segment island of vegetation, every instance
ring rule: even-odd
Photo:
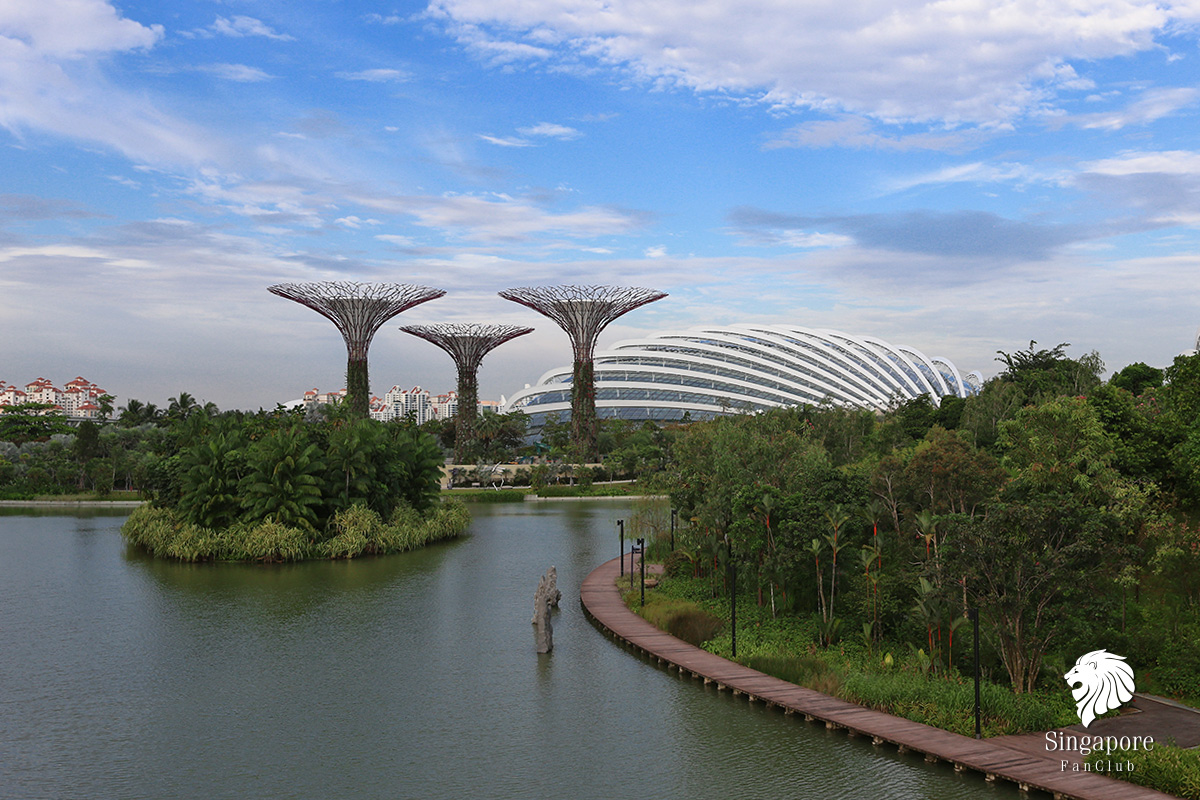
[[[460,502],[439,500],[442,454],[434,439],[411,426],[389,425],[362,418],[339,418],[307,422],[290,413],[258,416],[194,417],[195,423],[179,427],[179,451],[162,467],[168,474],[150,503],[135,510],[121,530],[128,540],[155,555],[188,561],[219,560],[290,561],[311,558],[340,558],[400,552],[459,535],[469,523],[469,514]]]

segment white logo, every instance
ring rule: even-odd
[[[1071,687],[1073,696],[1077,704],[1077,713],[1083,726],[1087,727],[1097,716],[1115,708],[1132,699],[1135,690],[1133,669],[1125,662],[1124,657],[1109,653],[1102,648],[1079,657],[1075,666],[1063,676]]]

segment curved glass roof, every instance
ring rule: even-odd
[[[596,406],[599,416],[633,419],[678,419],[689,413],[691,419],[792,405],[830,403],[883,410],[896,403],[926,394],[936,405],[946,395],[965,397],[978,392],[983,380],[977,371],[963,376],[947,358],[929,358],[912,347],[892,345],[877,338],[796,326],[747,324],[665,332],[642,339],[625,340],[595,355]],[[552,413],[569,418],[572,369],[570,365],[546,372],[535,385],[512,395],[503,411],[523,410],[540,418]]]

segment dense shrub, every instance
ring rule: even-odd
[[[123,526],[122,533],[129,542],[157,556],[186,561],[255,561],[267,563],[316,558],[350,558],[362,555],[403,552],[462,534],[471,520],[465,505],[456,501],[445,501],[421,513],[407,506],[397,507],[386,524],[375,511],[360,505],[354,505],[337,513],[331,522],[329,538],[320,539],[310,530],[289,526],[270,518],[258,523],[240,522],[222,529],[207,528],[191,522],[175,510],[146,505],[135,509]]]
[[[657,627],[697,647],[701,646],[719,633],[723,627],[723,621],[709,614],[696,603],[684,600],[656,597],[648,600],[647,604],[640,611],[641,615]]]
[[[1097,751],[1085,760],[1094,769],[1101,765],[1105,775],[1118,778],[1188,800],[1200,800],[1200,753],[1193,749],[1185,749],[1157,742],[1152,750],[1119,750],[1109,754]],[[1119,772],[1107,770],[1107,761],[1132,763],[1133,769]]]

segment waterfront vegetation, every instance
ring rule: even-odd
[[[1195,749],[1187,749],[1174,746],[1173,742],[1165,743],[1156,742],[1152,750],[1115,750],[1111,754],[1099,751],[1093,753],[1085,760],[1092,770],[1107,775],[1116,777],[1188,800],[1200,800],[1200,753]],[[1119,772],[1111,767],[1119,762],[1126,767]]]
[[[649,593],[648,615],[664,628],[696,628],[697,612],[727,622],[733,571],[738,585],[737,660],[855,702],[964,733],[973,733],[972,637],[967,609],[980,609],[985,735],[1040,730],[1077,721],[1063,675],[1081,654],[1102,648],[1131,659],[1139,690],[1198,705],[1200,695],[1200,356],[1181,356],[1165,371],[1135,363],[1102,382],[1103,365],[1096,353],[1070,359],[1063,344],[1046,350],[1031,342],[1028,349],[999,355],[1005,369],[974,397],[900,401],[886,414],[833,406],[789,408],[689,425],[674,437],[665,481],[681,522],[671,548],[661,522],[632,518],[625,537],[647,536],[649,560],[663,562],[667,576]],[[727,625],[702,643],[712,653],[732,654]],[[678,612],[651,610],[664,599],[694,604]]]
[[[128,542],[144,548],[153,555],[185,561],[255,561],[267,563],[318,558],[334,559],[404,552],[459,535],[470,524],[469,512],[461,502],[451,500],[435,504],[423,514],[406,505],[398,506],[386,521],[376,512],[362,505],[355,504],[336,512],[323,531],[283,524],[271,518],[256,523],[238,522],[224,527],[208,528],[189,521],[174,509],[146,505],[134,510],[122,530]]]
[[[770,613],[769,607],[756,605],[754,590],[739,591],[737,634],[738,662],[775,677],[884,712],[972,737],[974,733],[974,683],[969,673],[933,674],[930,665],[901,642],[868,643],[846,638],[829,647],[821,647],[818,621],[810,616]],[[662,577],[642,608],[638,590],[625,590],[625,600],[632,609],[664,631],[725,658],[733,658],[727,595],[713,596],[708,579],[688,577]],[[1063,687],[1044,687],[1032,693],[1014,694],[1000,675],[1000,683],[987,679],[981,685],[981,728],[984,736],[1037,732],[1076,723],[1073,702]]]

